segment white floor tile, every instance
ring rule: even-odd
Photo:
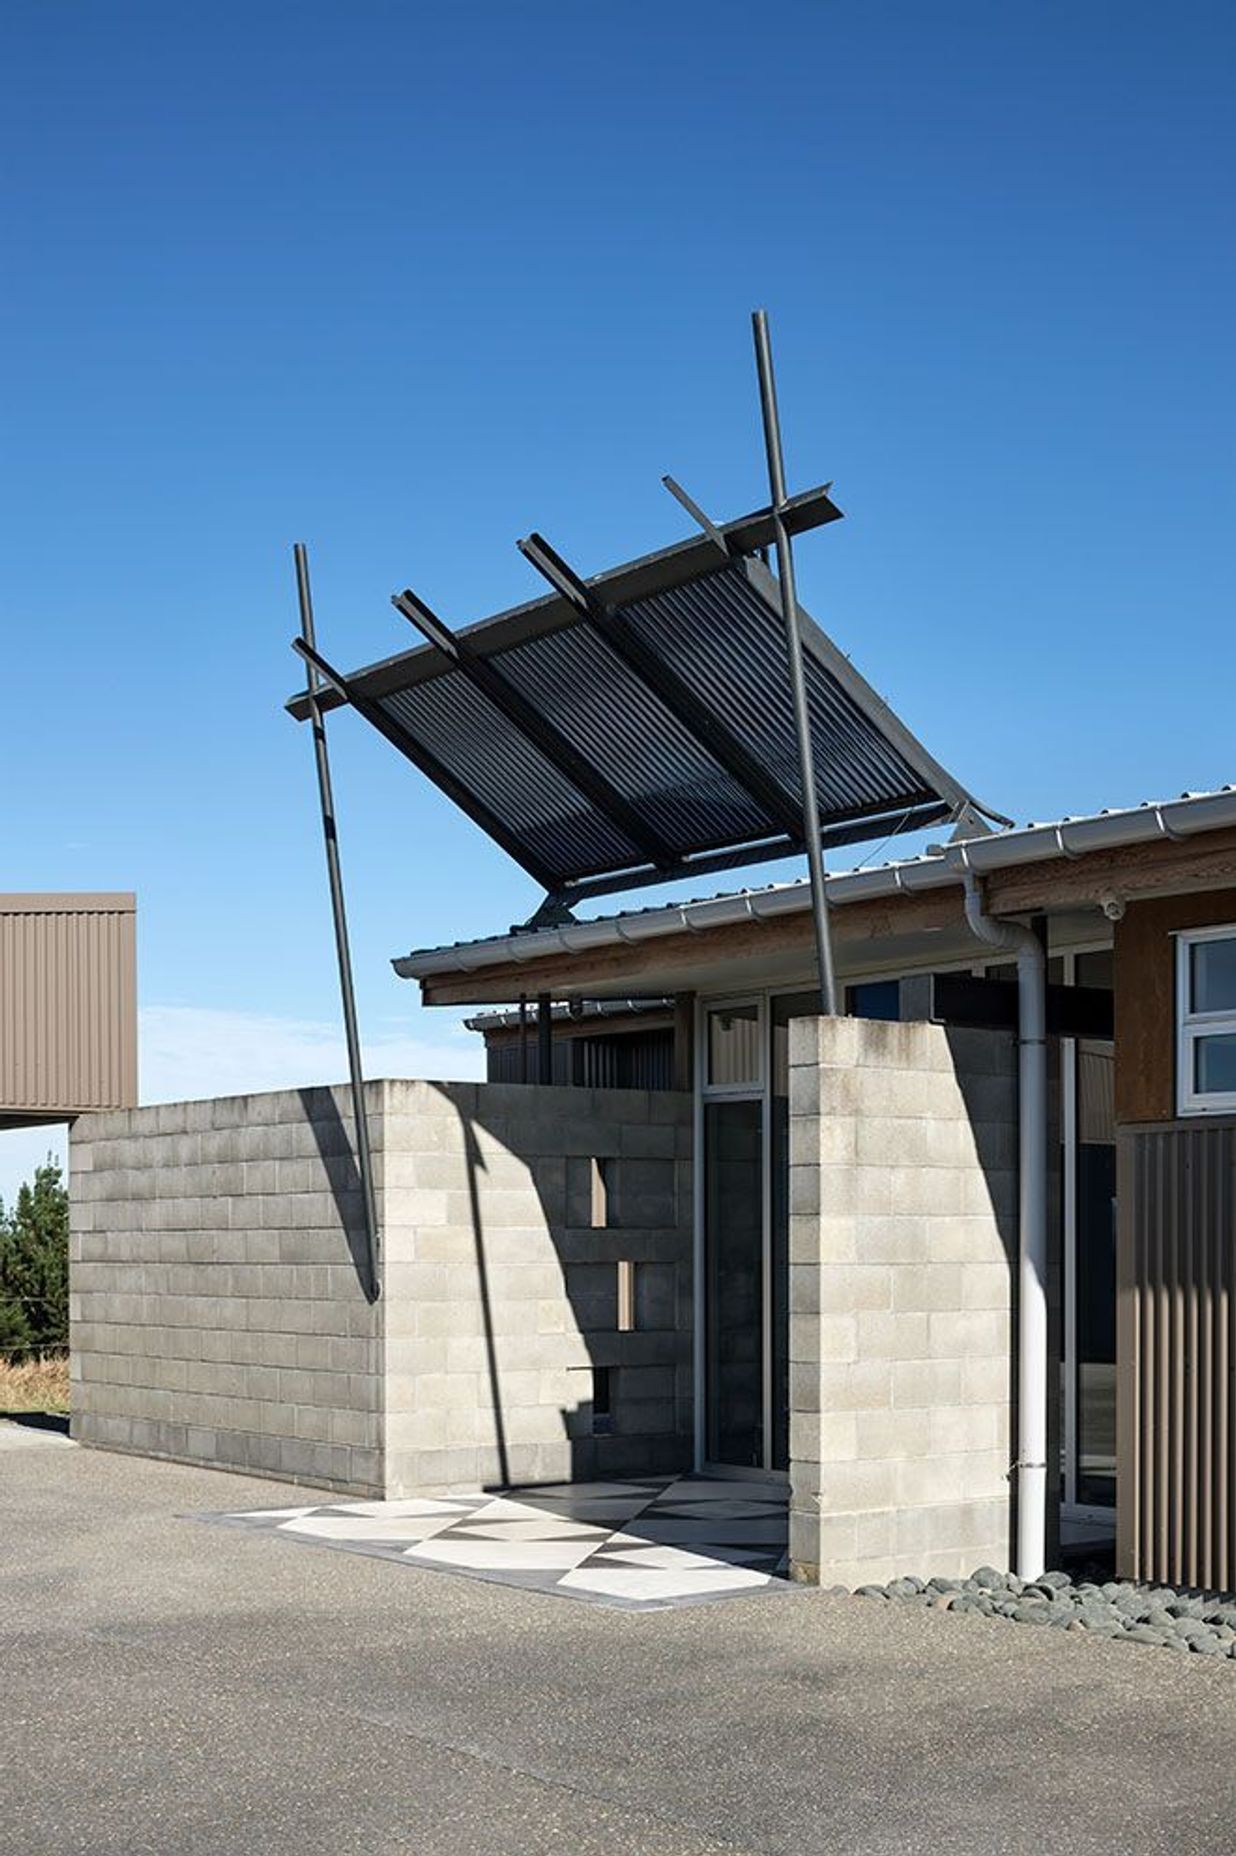
[[[404,1557],[420,1563],[466,1568],[476,1571],[567,1571],[596,1550],[596,1541],[475,1540],[453,1536],[409,1548]]]
[[[650,1601],[719,1595],[723,1593],[753,1590],[768,1584],[768,1576],[743,1568],[717,1567],[694,1570],[672,1570],[621,1568],[590,1565],[569,1573],[559,1582],[563,1589],[639,1601]]]
[[[457,1517],[471,1512],[488,1498],[478,1495],[462,1498],[411,1498],[386,1501],[348,1501],[334,1505],[351,1513],[383,1517],[451,1515]]]
[[[621,1483],[566,1485],[515,1492],[389,1501],[344,1501],[221,1517],[346,1550],[378,1550],[428,1570],[436,1568],[611,1603],[680,1603],[758,1590],[788,1591],[786,1583],[743,1561],[766,1546],[769,1559],[784,1550],[786,1518],[776,1485],[685,1478],[673,1484]]]
[[[537,1540],[570,1539],[588,1540],[600,1545],[610,1538],[606,1529],[549,1516],[525,1519],[520,1518],[491,1521],[480,1517],[462,1518],[456,1516],[455,1523],[465,1528],[470,1536],[480,1536],[496,1540]]]
[[[456,1513],[432,1516],[380,1517],[372,1516],[311,1513],[282,1523],[278,1531],[321,1540],[382,1543],[415,1542],[458,1523],[460,1516]]]

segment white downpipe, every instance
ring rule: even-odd
[[[1018,1436],[1015,1462],[1017,1507],[1016,1572],[1024,1579],[1038,1578],[1046,1568],[1046,1527],[1048,1374],[1047,1315],[1047,1121],[1046,966],[1043,948],[1030,928],[987,916],[974,874],[965,872],[965,910],[968,923],[978,939],[1016,956],[1019,994],[1019,1207]]]

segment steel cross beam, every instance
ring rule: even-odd
[[[680,862],[680,855],[638,812],[604,774],[582,755],[558,727],[532,704],[492,660],[476,652],[465,639],[457,635],[410,589],[391,597],[394,607],[491,702],[648,860],[657,870],[671,871]]]
[[[668,473],[662,476],[662,483],[679,504],[693,519],[726,560],[734,558],[730,545],[722,531],[681,485]]]
[[[378,703],[364,696],[347,677],[328,663],[316,650],[301,639],[295,639],[292,648],[353,708],[450,798],[468,816],[544,888],[556,894],[560,886],[557,876],[516,840],[504,825],[462,785],[447,767],[388,716]]]
[[[785,790],[756,759],[722,719],[706,706],[686,681],[627,626],[570,567],[542,536],[535,532],[516,544],[527,560],[583,616],[636,675],[749,794],[761,806],[777,828],[801,846],[804,832],[803,815]]]

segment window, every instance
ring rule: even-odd
[[[900,996],[900,982],[896,980],[859,982],[846,989],[846,1007],[848,1015],[863,1018],[896,1022],[901,1018]]]
[[[1179,1112],[1183,1114],[1212,1113],[1236,1113],[1236,925],[1179,934],[1177,952],[1177,1075]]]
[[[706,1019],[706,1084],[710,1090],[759,1088],[763,1076],[762,1049],[763,1012],[759,1000],[748,1000],[709,1008]]]

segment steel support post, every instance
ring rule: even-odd
[[[553,1084],[553,1050],[552,1005],[550,994],[538,994],[537,1002],[538,1082],[543,1085]]]
[[[836,1015],[837,1004],[812,744],[791,543],[784,517],[787,503],[782,446],[771,349],[766,313],[761,308],[752,314],[777,562],[802,791],[804,832],[810,879],[822,1009],[825,1015]]]
[[[361,1184],[367,1255],[368,1280],[364,1286],[369,1301],[377,1301],[380,1291],[378,1252],[379,1237],[364,1092],[364,1084],[334,804],[324,721],[318,701],[319,679],[313,662],[306,659],[308,707],[314,745],[322,823],[331,899],[355,1125],[356,1160]],[[315,649],[315,631],[306,547],[296,542],[294,555],[302,639],[311,652]]]

